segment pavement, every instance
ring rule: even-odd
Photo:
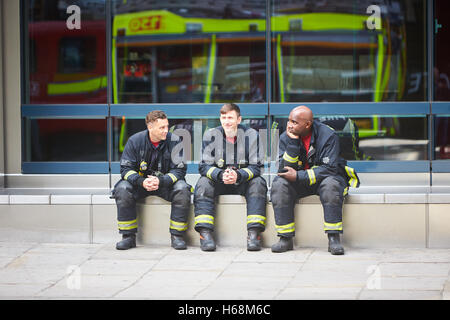
[[[169,247],[145,245],[126,251],[116,251],[114,243],[101,244],[0,242],[0,300],[22,300],[111,299],[192,300],[329,300],[450,300],[450,249],[398,248],[375,249],[363,248],[347,248],[344,256],[332,256],[323,248],[306,248],[298,247],[286,253],[274,254],[268,247],[258,252],[250,252],[240,247],[218,247],[217,252],[203,252],[197,247],[190,247],[186,250],[178,251]]]

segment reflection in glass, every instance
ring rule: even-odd
[[[175,133],[183,139],[185,137],[189,139],[190,153],[188,153],[186,160],[189,162],[199,161],[200,159],[203,135],[206,130],[220,126],[220,122],[219,118],[215,119],[175,119],[169,118],[169,131]],[[138,132],[146,130],[145,119],[143,118],[125,118],[113,117],[113,154],[112,161],[120,161],[120,158],[129,137]],[[243,118],[241,124],[246,127],[250,127],[258,131],[261,130],[267,130],[267,120],[264,118]]]
[[[239,1],[232,4],[226,2],[203,0],[165,2],[136,0],[120,1],[113,1],[112,62],[114,103],[200,103],[223,102],[259,102],[265,100],[265,0],[254,0],[250,5]]]
[[[447,0],[434,0],[435,8],[435,18],[434,25],[435,23],[434,54],[434,68],[433,72],[434,76],[434,100],[439,101],[450,101],[450,63],[449,59],[450,53],[450,46],[449,41],[450,35],[450,31],[447,26],[446,22],[450,20],[450,2]]]
[[[24,161],[107,161],[107,123],[105,119],[24,119],[24,134],[25,140]]]
[[[273,0],[272,15],[272,29],[273,83],[274,101],[279,102],[308,101],[370,101],[374,102],[389,101],[422,101],[426,99],[425,58],[425,42],[426,0],[402,0],[386,1],[352,0],[303,1]]]
[[[82,0],[74,1],[50,0],[34,1],[24,1],[24,6],[28,20],[28,31],[25,36],[28,40],[28,49],[25,53],[24,59],[29,71],[27,75],[26,102],[35,104],[46,103],[107,103],[106,50],[106,29],[105,0]],[[80,9],[79,22],[80,30],[72,26],[75,12],[68,9],[70,5],[75,5]]]
[[[335,130],[339,137],[341,150],[341,156],[347,160],[396,160],[400,161],[413,160],[428,160],[427,120],[427,117],[395,116],[391,117],[385,116],[373,116],[369,117],[365,116],[358,117],[358,116],[347,117],[343,116],[318,116],[316,119],[326,124]],[[275,125],[279,130],[280,134],[286,130],[287,118],[274,118]]]
[[[441,116],[436,116],[434,126],[435,126],[434,143],[434,159],[450,159],[450,132],[449,128],[450,124],[450,119],[448,115]]]

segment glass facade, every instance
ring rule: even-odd
[[[22,1],[22,6],[25,11],[24,18],[27,22],[22,25],[27,26],[22,44],[25,50],[24,69],[28,73],[23,76],[26,81],[24,103],[35,104],[67,104],[90,103],[107,103],[106,44],[106,13],[105,0],[87,0],[71,1],[70,6],[67,1],[43,0]]]
[[[170,130],[188,133],[192,148],[188,161],[194,170],[203,131],[218,124],[219,108],[225,101],[240,104],[245,124],[260,130],[279,129],[267,135],[268,146],[275,135],[284,131],[287,115],[294,106],[304,104],[311,108],[317,118],[334,128],[340,137],[343,157],[357,164],[369,161],[405,161],[405,171],[412,161],[448,159],[450,145],[447,127],[450,110],[445,104],[450,94],[447,30],[441,26],[447,20],[448,4],[446,0],[381,0],[376,2],[367,0],[251,0],[247,1],[173,0],[169,1],[147,0],[34,0],[22,2],[23,33],[22,37],[23,93],[22,107],[23,127],[23,162],[29,167],[35,162],[68,162],[67,173],[71,172],[70,162],[106,162],[115,171],[114,163],[118,162],[127,140],[132,134],[145,129],[144,119],[149,110],[160,109],[166,111],[170,120]]]
[[[273,55],[276,59],[274,63],[274,102],[292,102],[301,101],[310,102],[343,101],[347,102],[356,101],[378,102],[385,101],[426,101],[426,95],[426,50],[426,2],[422,0],[382,1],[382,5],[373,5],[373,1],[368,0],[350,1],[333,0],[323,1],[297,1],[279,0],[273,2],[271,20],[272,18]],[[417,78],[417,83],[412,87],[412,80]]]

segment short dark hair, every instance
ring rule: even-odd
[[[227,103],[223,105],[220,110],[220,113],[223,114],[227,113],[231,111],[235,111],[237,115],[237,117],[240,117],[240,109],[238,105],[233,103]]]
[[[155,110],[150,112],[149,112],[146,117],[145,122],[147,124],[151,122],[153,122],[157,120],[158,119],[167,119],[167,116],[163,111],[159,110]]]

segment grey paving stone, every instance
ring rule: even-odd
[[[360,300],[441,300],[441,292],[437,290],[375,290],[363,290],[359,297]]]
[[[358,287],[345,288],[311,287],[303,287],[297,288],[289,287],[280,292],[276,297],[276,299],[297,300],[352,300],[356,299],[361,289]]]

